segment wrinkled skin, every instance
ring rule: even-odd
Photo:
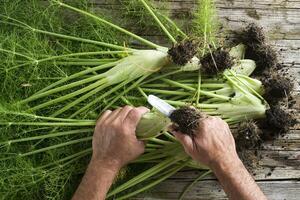
[[[124,108],[119,108],[114,111],[106,110],[98,121],[96,125],[94,134],[93,139],[93,160],[99,160],[105,162],[113,162],[120,167],[122,167],[131,161],[135,159],[144,152],[144,143],[138,140],[136,136],[135,131],[137,125],[143,114],[149,111],[147,108],[143,107],[134,108],[129,106],[125,106]]]
[[[231,160],[239,159],[236,152],[234,139],[228,126],[221,118],[215,117],[200,118],[197,133],[193,137],[177,132],[171,131],[175,136],[183,145],[186,151],[193,159],[210,167],[214,164],[224,159]]]
[[[237,154],[236,150],[235,141],[227,123],[220,118],[216,117],[208,117],[206,118],[201,118],[198,122],[198,130],[194,130],[195,134],[191,136],[182,133],[171,127],[171,131],[182,144],[187,154],[191,156],[195,160],[209,166],[210,168],[218,179],[224,190],[230,199],[237,200],[243,199],[244,200],[266,200],[265,196],[244,166]]]

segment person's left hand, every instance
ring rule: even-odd
[[[108,165],[109,168],[118,168],[115,170],[119,170],[122,167],[127,164],[131,161],[135,159],[144,152],[144,143],[138,140],[135,133],[136,127],[141,119],[142,115],[149,111],[147,108],[143,107],[134,108],[129,106],[124,106],[126,107],[116,109],[113,112],[109,110],[105,111],[104,113],[97,122],[94,133],[93,140],[93,152],[92,161],[99,163],[102,165]]]

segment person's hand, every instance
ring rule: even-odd
[[[203,119],[199,120],[199,127],[195,135],[191,137],[185,134],[174,131],[177,129],[171,128],[171,131],[174,135],[182,144],[187,154],[191,156],[195,160],[206,165],[211,168],[212,168],[214,164],[218,164],[221,162],[231,162],[239,160],[237,153],[236,154],[235,142],[230,130],[226,122],[224,122],[221,118],[217,117],[208,117]]]
[[[131,161],[135,159],[144,152],[144,143],[138,140],[135,133],[136,127],[141,119],[142,115],[149,111],[147,108],[143,107],[134,108],[129,106],[125,106],[124,108],[119,108],[113,111],[107,110],[103,114],[97,122],[96,125],[93,138],[93,152],[92,161],[99,163],[102,165],[110,165],[107,167],[115,168],[119,169]]]

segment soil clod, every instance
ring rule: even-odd
[[[271,72],[269,75],[266,75],[262,77],[262,82],[264,86],[265,90],[264,98],[271,104],[273,104],[277,102],[281,99],[284,98],[289,98],[291,94],[291,92],[293,88],[293,81],[288,77],[284,76],[284,74],[276,73]]]
[[[221,48],[219,48],[217,49],[211,53],[206,54],[200,61],[202,73],[210,75],[215,75],[219,73],[224,71],[224,70],[233,66],[234,62],[234,60],[230,55],[228,51]]]
[[[254,148],[260,145],[261,141],[261,139],[260,137],[262,133],[261,129],[260,129],[254,121],[247,121],[239,124],[237,128],[237,133],[236,141],[237,149],[241,150],[244,149],[249,149]]]
[[[196,54],[200,43],[195,40],[186,40],[174,45],[173,47],[169,49],[168,53],[174,63],[181,66],[187,64]]]
[[[200,119],[204,117],[205,115],[195,108],[186,106],[178,109],[172,112],[172,113],[170,116],[171,121],[175,123],[178,127],[178,130],[183,133],[189,135],[194,135],[194,133],[198,128],[199,123],[198,125]]]
[[[295,123],[295,120],[293,114],[286,109],[285,109],[278,105],[274,105],[276,106],[271,106],[266,112],[266,124],[269,129],[277,130],[276,131],[275,133],[273,130],[273,134],[277,134],[286,133],[292,125],[293,127]]]
[[[243,31],[240,35],[240,39],[247,44],[251,46],[251,45],[253,46],[254,45],[265,44],[266,40],[265,34],[262,27],[259,26],[254,23],[250,23]]]
[[[276,51],[268,44],[267,43],[266,37],[262,27],[259,26],[253,23],[251,23],[242,31],[237,33],[238,41],[246,45],[247,47],[245,55],[245,58],[251,59],[255,61],[257,66],[256,71],[254,72],[258,73],[263,72],[265,69],[276,68],[278,67],[278,56]]]
[[[267,69],[276,68],[277,68],[278,63],[277,52],[270,46],[265,44],[261,44],[263,45],[249,46],[248,47],[246,51],[245,58],[248,58],[253,60],[256,62],[257,68],[256,73],[259,73]]]

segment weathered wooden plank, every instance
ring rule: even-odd
[[[299,168],[295,167],[285,166],[284,167],[280,166],[262,166],[258,169],[254,169],[256,170],[251,171],[252,176],[257,180],[261,181],[266,180],[264,181],[270,180],[268,181],[275,180],[285,180],[290,179],[288,180],[299,179],[300,177],[300,172]],[[184,181],[192,181],[199,176],[202,172],[200,171],[189,169],[185,169],[173,176],[172,179],[173,180],[175,179],[179,181],[181,180]],[[210,175],[204,178],[202,179],[204,180],[216,180],[216,178],[212,175]]]
[[[296,130],[292,131],[291,129],[290,133],[285,136],[277,138],[276,140],[265,142],[264,143],[262,147],[263,150],[275,150],[296,151],[300,151],[300,131],[298,130]]]
[[[258,156],[257,164],[257,168],[251,169],[251,173],[256,180],[285,180],[300,179],[300,151],[285,151],[260,150],[256,152]],[[173,180],[191,181],[195,179],[201,172],[197,170],[189,169],[185,169],[172,177]],[[215,177],[212,175],[204,178],[203,180],[215,180]]]
[[[253,0],[249,1],[237,0],[217,0],[216,5],[218,9],[218,14],[225,30],[236,30],[245,25],[245,22],[256,22],[264,27],[270,37],[270,42],[280,53],[280,59],[284,64],[290,68],[290,73],[294,75],[296,81],[294,93],[299,95],[296,98],[297,102],[295,107],[298,112],[298,118],[300,119],[299,113],[300,109],[300,53],[300,0],[289,1],[285,0]],[[274,141],[266,142],[257,153],[259,160],[259,167],[253,170],[253,175],[262,189],[270,199],[299,199],[300,195],[300,127],[298,123],[288,134],[281,136]],[[189,169],[185,169],[172,177],[155,188],[155,192],[143,195],[136,199],[176,199],[185,186],[199,175],[199,171]],[[218,183],[213,176],[209,176],[201,181],[187,194],[186,199],[227,199],[225,194]],[[163,6],[162,10],[167,10],[175,21],[182,25],[188,26],[191,20],[193,8],[195,10],[197,0],[164,0],[166,6]],[[135,31],[149,39],[162,45],[167,45],[165,38],[159,30],[152,30],[142,33],[138,32],[139,28],[131,25],[130,30]],[[111,0],[96,0],[97,13],[109,9],[119,12],[123,9],[120,5]]]
[[[299,26],[296,26],[300,19],[298,13],[299,1],[289,2],[291,1],[284,1],[280,2],[272,0],[266,3],[265,1],[223,1],[219,0],[215,2],[218,9],[218,13],[222,21],[227,20],[232,22],[238,22],[234,25],[240,26],[244,20],[253,20],[257,21],[266,27],[275,27],[279,30],[291,31],[292,32],[299,33]],[[197,5],[195,0],[189,1],[164,1],[156,6],[161,10],[168,10],[174,20],[182,20],[187,24],[190,22],[185,19],[189,19],[193,16],[192,14]],[[105,9],[122,10],[125,8],[115,1],[100,0],[96,0],[96,6],[100,9]],[[299,38],[299,35],[294,35]]]
[[[280,39],[278,38],[291,39],[299,39],[300,33],[299,35],[300,29],[299,24],[300,20],[300,16],[298,15],[299,1],[278,1],[272,0],[266,1],[222,1],[220,0],[215,2],[218,9],[218,14],[224,26],[228,27],[231,29],[236,30],[242,26],[246,22],[254,21],[265,27],[269,31],[269,35],[273,38]],[[163,1],[164,3],[158,4],[160,10],[166,10],[171,14],[172,18],[180,24],[184,24],[188,26],[193,15],[193,11],[196,7],[196,1],[194,0],[175,1],[171,0],[169,1]],[[120,4],[105,0],[97,0],[96,6],[100,9],[111,9],[120,11],[120,10],[124,9]]]
[[[278,8],[276,9],[296,8],[294,9],[300,8],[300,2],[296,0],[295,1],[277,0],[266,0],[262,1],[258,0],[245,1],[241,0],[216,0],[215,3],[218,8],[230,7],[237,8],[256,8],[269,9],[273,9]],[[185,8],[189,8],[193,7],[197,4],[198,0],[153,0],[156,2],[167,2],[170,4],[174,4],[175,6],[176,7],[180,9]],[[98,6],[109,5],[119,5],[118,1],[121,1],[119,0],[92,0],[91,3],[93,3]]]
[[[283,199],[292,200],[298,200],[300,195],[300,182],[295,180],[290,181],[259,181],[258,184],[270,200],[285,200]],[[196,184],[187,194],[185,199],[194,200],[205,200],[210,199],[214,200],[227,199],[226,195],[217,181],[213,180],[204,180],[206,181],[201,181]],[[133,198],[134,199],[147,199],[166,200],[177,199],[183,189],[189,182],[181,181],[174,180],[170,179],[161,184],[155,188],[155,192],[147,194],[147,197]]]

